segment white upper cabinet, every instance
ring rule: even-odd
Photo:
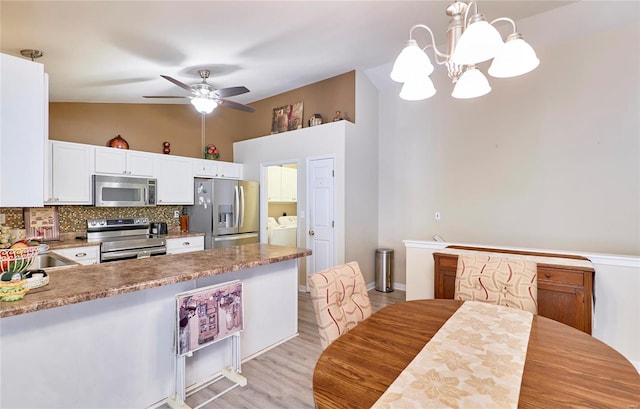
[[[281,201],[282,191],[282,166],[269,166],[267,169],[267,174],[268,180],[267,184],[268,192],[268,201],[275,202]]]
[[[297,202],[297,169],[289,167],[282,167],[282,182],[281,184],[282,188],[281,197],[282,201],[291,202]]]
[[[92,204],[92,176],[94,147],[90,145],[58,141],[49,141],[48,152],[48,165],[46,171],[46,191],[45,200],[46,204],[77,204],[81,205]]]
[[[193,159],[193,174],[195,177],[216,178],[241,179],[242,175],[243,165],[241,164],[211,160],[203,159]]]
[[[267,175],[268,179],[267,183],[268,195],[268,201],[273,202],[297,202],[297,169],[295,168],[283,166],[271,166],[267,168]]]
[[[243,166],[242,164],[226,162],[219,162],[220,178],[241,179],[242,177]]]
[[[154,155],[156,162],[157,196],[157,205],[188,205],[194,203],[193,182],[193,168],[192,159],[184,157],[165,155]]]
[[[127,176],[135,176],[154,177],[154,158],[155,154],[145,152],[105,147],[95,147],[95,174],[103,174]]]
[[[44,203],[44,170],[46,142],[48,138],[48,81],[42,64],[0,53],[0,207],[41,207]]]

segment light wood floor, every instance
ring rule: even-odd
[[[248,384],[244,387],[238,387],[204,406],[203,409],[243,408],[250,409],[313,409],[312,378],[316,361],[322,351],[309,293],[299,293],[299,336],[247,362],[242,364],[242,375],[247,378]],[[372,289],[369,294],[374,311],[393,303],[405,300],[405,292],[397,290],[386,294]],[[187,398],[187,404],[194,408],[230,385],[227,381],[220,381],[214,385],[204,389]],[[162,409],[170,407],[165,404]]]

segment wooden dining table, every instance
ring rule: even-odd
[[[317,409],[369,408],[373,405],[450,317],[462,306],[463,301],[437,299],[408,301],[390,305],[380,310],[337,339],[323,351],[314,369],[313,389]],[[545,317],[534,315],[531,328],[518,403],[518,408],[607,408],[640,409],[640,375],[633,365],[619,353],[604,343],[581,331]]]

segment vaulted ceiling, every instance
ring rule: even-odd
[[[0,49],[3,53],[20,56],[20,49],[39,49],[45,55],[36,61],[44,63],[50,84],[50,102],[67,102],[181,103],[181,99],[166,100],[144,99],[142,95],[186,95],[182,89],[159,76],[168,75],[188,84],[199,83],[198,68],[208,68],[213,72],[208,82],[218,88],[245,85],[251,92],[230,99],[243,103],[249,103],[356,69],[365,71],[392,62],[405,44],[411,26],[418,23],[427,24],[433,29],[438,41],[444,43],[448,20],[445,10],[450,1],[79,1],[22,1],[2,0],[0,4]],[[504,15],[516,20],[565,5],[567,1],[480,1],[477,6],[490,20]],[[418,39],[426,43],[426,37]]]

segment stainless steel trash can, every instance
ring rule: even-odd
[[[390,292],[394,291],[393,285],[394,273],[393,275],[394,249],[381,249],[376,249],[375,256],[375,290],[383,292]]]

